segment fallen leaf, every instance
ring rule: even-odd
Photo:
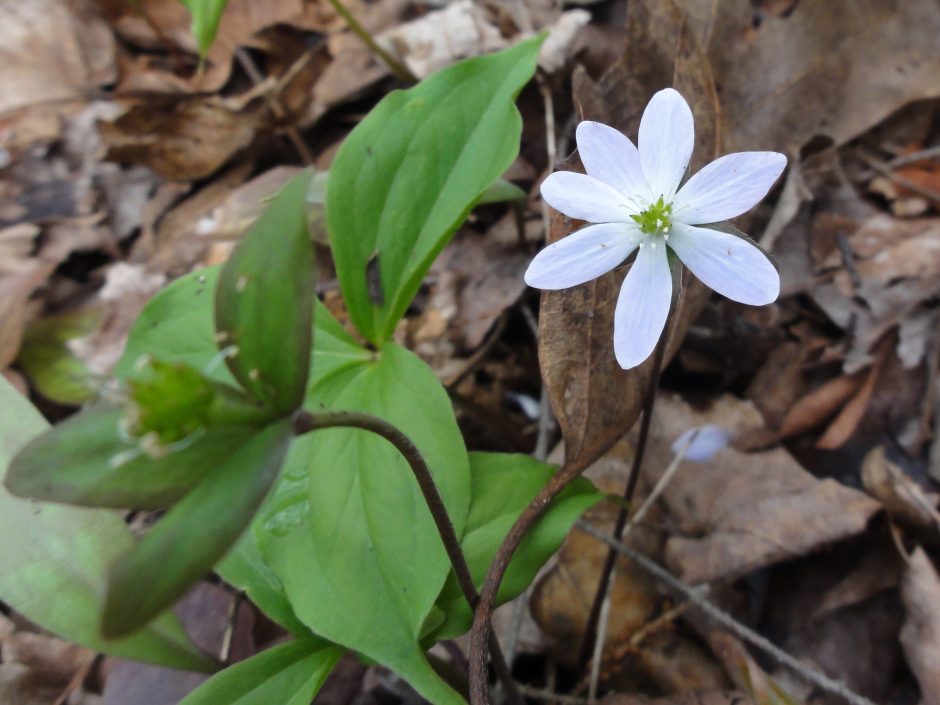
[[[722,102],[725,107],[725,146],[729,152],[756,149],[775,149],[794,156],[815,135],[825,135],[837,146],[864,132],[906,103],[940,95],[940,62],[935,39],[940,33],[940,15],[933,0],[912,0],[890,6],[879,0],[858,0],[847,14],[838,4],[819,0],[802,0],[785,16],[764,15],[759,26],[754,28],[752,2],[745,0],[715,3],[710,0],[681,0],[680,5],[686,9],[722,92]]]
[[[566,464],[584,466],[601,456],[632,425],[640,413],[652,370],[652,358],[633,370],[623,371],[615,360],[613,348],[613,313],[625,271],[623,267],[586,284],[562,291],[543,292],[540,314],[539,355],[543,378],[565,441]],[[689,101],[696,119],[696,164],[708,161],[720,152],[718,122],[720,113],[717,96],[704,56],[698,51],[685,17],[673,2],[655,3],[631,2],[625,57],[594,85],[583,71],[574,74],[574,98],[583,118],[602,121],[635,136],[642,109],[655,90],[673,84]],[[671,317],[666,355],[667,362],[676,351],[688,327],[710,295],[707,289],[686,271],[683,280],[683,292]],[[548,240],[553,242],[575,230],[575,221],[553,212]],[[564,166],[580,170],[580,164],[574,159]]]
[[[839,375],[796,401],[790,408],[783,420],[777,436],[782,440],[804,433],[818,427],[837,412],[859,389],[864,382],[861,376]]]
[[[206,177],[214,173],[240,151],[252,144],[259,130],[270,128],[272,117],[263,92],[273,90],[273,85],[267,85],[234,99],[213,96],[173,97],[162,99],[152,98],[131,105],[125,113],[112,121],[98,123],[107,149],[107,159],[145,165],[169,180],[188,181]]]
[[[676,534],[667,539],[665,562],[685,581],[693,584],[737,577],[761,567],[804,554],[820,546],[860,533],[880,507],[872,498],[830,479],[818,480],[808,473],[781,447],[748,454],[731,446],[720,451],[706,463],[682,466],[662,495],[678,526]],[[689,428],[714,423],[744,436],[764,423],[754,405],[727,395],[713,402],[707,410],[694,409],[676,395],[661,394],[656,403],[649,443],[649,458],[644,464],[643,473],[651,483],[658,480],[672,456],[671,443]]]
[[[862,482],[867,492],[877,499],[894,519],[906,525],[923,529],[932,528],[940,529],[940,514],[937,509],[938,497],[936,493],[928,493],[915,482],[896,464],[887,459],[884,446],[879,445],[871,450],[866,456],[862,466]]]
[[[910,557],[903,581],[901,593],[906,612],[906,619],[899,635],[908,663],[920,686],[921,694],[920,705],[940,705],[940,578],[924,550],[918,547]]]
[[[15,0],[1,0],[0,5],[0,44],[3,48],[4,69],[0,76],[0,113],[47,103],[86,100],[97,87],[115,80],[115,44],[113,36],[92,2],[85,0],[32,0],[26,3]]]

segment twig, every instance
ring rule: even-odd
[[[678,579],[655,562],[626,545],[615,540],[582,520],[577,520],[575,527],[604,543],[685,597],[696,607],[700,609],[737,636],[765,653],[800,676],[807,682],[827,692],[837,695],[853,705],[876,705],[872,701],[848,689],[845,685],[802,663],[794,657],[704,598],[698,590]]]
[[[445,386],[450,389],[455,389],[471,374],[478,369],[493,347],[500,339],[505,330],[507,315],[505,310],[497,319],[490,332],[486,338],[471,355],[464,366],[452,379],[447,382]]]
[[[604,598],[600,613],[596,640],[594,646],[592,658],[588,691],[588,700],[591,705],[595,704],[599,683],[604,643],[606,640],[606,635],[609,623],[609,616],[611,604],[611,595],[609,589]],[[616,577],[612,575],[611,582],[611,588]]]
[[[940,157],[940,145],[931,147],[908,154],[899,156],[889,161],[886,165],[891,169],[917,162],[936,158]]]
[[[625,505],[619,511],[616,519],[613,535],[617,540],[621,540],[627,522],[628,510],[638,483],[640,471],[645,454],[655,399],[669,335],[670,323],[668,317],[665,326],[655,350],[652,367],[644,401],[644,406],[638,439],[629,476],[623,494]],[[615,564],[617,556],[615,551],[611,549],[607,555],[601,574],[583,635],[577,662],[582,666],[586,664],[590,658],[601,609]]]
[[[418,80],[411,71],[380,46],[365,27],[354,17],[340,0],[328,0],[336,11],[347,23],[350,28],[388,67],[399,80],[405,83],[416,83]]]
[[[435,523],[461,590],[471,609],[475,609],[480,599],[464,556],[455,530],[427,463],[420,451],[409,438],[396,427],[380,418],[366,413],[346,411],[312,413],[301,409],[294,417],[295,434],[300,435],[316,430],[330,428],[357,428],[377,434],[393,445],[409,464],[417,481]],[[494,667],[511,701],[521,705],[522,699],[517,689],[496,638],[493,634],[488,642]]]
[[[884,162],[863,150],[859,150],[857,153],[859,157],[871,167],[899,185],[911,191],[921,195],[936,202],[940,202],[940,192],[924,187],[894,172],[890,165]]]
[[[264,77],[259,70],[248,52],[240,47],[235,50],[235,57],[253,83],[258,84],[264,81]],[[287,126],[284,131],[289,140],[296,150],[306,166],[314,164],[314,158],[294,126]],[[284,109],[276,95],[269,95],[267,98],[268,104],[276,119],[282,119],[285,114]]]

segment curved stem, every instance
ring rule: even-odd
[[[470,705],[489,705],[486,675],[486,650],[491,630],[492,615],[498,590],[513,554],[532,525],[536,522],[556,496],[586,469],[602,456],[607,447],[575,464],[565,464],[560,469],[522,512],[506,536],[491,564],[482,586],[470,636],[469,661]],[[650,398],[654,398],[669,337],[671,314],[656,350],[652,374],[645,401],[647,408],[651,409]],[[644,423],[648,426],[646,418],[652,415],[644,412]],[[635,458],[642,455],[639,444]],[[636,481],[630,473],[634,486]]]
[[[434,521],[462,592],[471,609],[475,609],[481,597],[477,592],[457,535],[442,498],[437,488],[430,470],[422,454],[412,441],[398,428],[379,417],[360,412],[338,411],[312,413],[301,409],[294,417],[294,435],[301,435],[316,430],[341,427],[362,429],[379,435],[393,445],[405,459],[411,468]],[[488,644],[492,654],[494,667],[511,701],[521,705],[522,699],[503,656],[495,636],[490,637]]]

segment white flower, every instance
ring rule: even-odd
[[[540,289],[558,290],[581,284],[613,270],[639,248],[636,259],[623,284],[615,310],[614,345],[617,360],[625,370],[639,365],[653,352],[665,326],[672,299],[672,283],[667,248],[706,285],[730,299],[753,306],[774,302],[779,295],[779,275],[771,260],[748,240],[699,225],[721,222],[746,212],[762,199],[785,168],[786,156],[773,152],[745,152],[726,155],[708,164],[679,188],[694,147],[693,115],[686,101],[672,88],[654,94],[641,119],[637,149],[621,132],[597,122],[585,121],[577,126],[576,141],[586,173],[558,172],[549,175],[541,185],[541,195],[548,204],[570,217],[594,223],[546,247],[535,257],[525,274],[525,283]]]

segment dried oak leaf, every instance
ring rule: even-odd
[[[860,533],[880,505],[864,494],[830,479],[818,480],[803,469],[783,447],[748,454],[729,446],[702,464],[685,463],[662,496],[678,524],[678,533],[667,540],[665,561],[685,582],[698,583],[740,576],[761,567],[804,554],[820,546]],[[660,394],[652,423],[648,462],[644,463],[644,474],[651,483],[658,480],[668,462],[655,462],[656,458],[671,458],[670,446],[686,429],[712,423],[745,435],[763,422],[754,404],[725,395],[704,411],[695,410],[676,395]]]

